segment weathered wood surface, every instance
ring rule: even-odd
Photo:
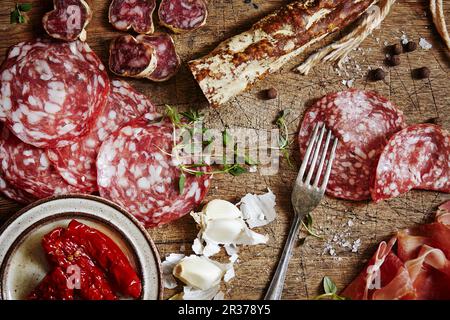
[[[290,108],[292,112],[289,118],[292,143],[291,152],[298,167],[299,161],[294,137],[300,119],[309,102],[331,91],[346,89],[341,80],[355,79],[353,87],[376,90],[388,97],[403,110],[409,123],[419,122],[436,117],[446,129],[450,129],[450,59],[432,24],[427,8],[429,1],[401,0],[394,6],[393,11],[380,28],[363,43],[363,51],[353,51],[347,74],[340,76],[329,66],[321,66],[305,77],[289,71],[305,57],[295,59],[280,71],[259,82],[252,90],[241,95],[219,109],[213,110],[206,108],[206,102],[184,64],[176,77],[165,83],[156,84],[143,80],[129,81],[162,108],[165,103],[182,108],[200,108],[206,112],[208,127],[221,128],[225,126],[261,129],[273,129],[273,121],[280,110]],[[377,204],[366,202],[352,202],[326,198],[313,213],[316,226],[325,239],[308,238],[303,246],[296,248],[289,269],[284,298],[291,299],[304,299],[313,297],[319,292],[322,276],[329,275],[341,289],[354,277],[372,253],[380,240],[388,238],[394,230],[430,220],[437,205],[450,197],[440,193],[413,191],[402,197]],[[288,230],[291,217],[290,190],[297,171],[282,160],[279,173],[271,176],[262,176],[256,173],[235,177],[222,175],[215,178],[207,199],[220,198],[236,201],[248,192],[260,193],[269,188],[277,195],[278,219],[260,231],[270,234],[269,245],[242,248],[234,279],[224,287],[227,299],[257,299],[262,297],[277,261]],[[254,0],[258,8],[241,0],[210,0],[209,5],[210,14],[206,26],[190,34],[173,36],[183,62],[210,52],[221,40],[243,31],[260,18],[288,1],[276,0]],[[51,1],[34,1],[29,24],[12,26],[9,22],[9,13],[15,1],[3,0],[0,4],[0,56],[4,56],[8,47],[20,41],[44,34],[40,22],[43,13],[49,9]],[[402,65],[388,70],[385,81],[373,83],[366,80],[367,69],[382,66],[385,55],[384,43],[396,43],[403,32],[417,42],[421,36],[432,43],[433,48],[428,51],[420,49],[408,55],[402,55]],[[187,216],[169,225],[150,231],[162,257],[171,252],[180,252],[180,247],[184,247],[187,254],[197,232],[193,220]],[[88,28],[88,42],[106,64],[109,40],[120,34],[107,21],[108,0],[96,0],[93,6],[94,18]],[[354,222],[347,239],[352,242],[359,238],[362,243],[357,254],[337,247],[337,258],[323,253],[325,242],[336,234],[345,232],[349,218]],[[20,207],[9,200],[0,199],[0,219],[5,219]],[[432,74],[429,80],[412,80],[411,69],[428,65]],[[259,99],[260,91],[273,86],[279,91],[278,99],[267,101]],[[450,0],[444,0],[446,17],[450,17]],[[361,71],[355,70],[354,62],[361,67]],[[166,291],[166,298],[175,291]]]

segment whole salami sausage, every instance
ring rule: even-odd
[[[85,29],[92,18],[92,12],[88,4],[83,0],[53,0],[54,8],[53,10],[45,14],[42,21],[45,30],[51,37],[67,41],[73,41],[79,39],[82,41],[86,41],[86,33]]]
[[[204,0],[162,0],[159,7],[158,14],[159,20],[161,24],[176,33],[181,33],[194,30],[199,28],[205,24],[208,14],[207,5]]]
[[[174,43],[172,37],[166,33],[157,33],[150,35],[141,35],[137,37],[137,41],[142,42],[148,43],[154,47],[156,51],[157,61],[157,65],[155,70],[146,77],[151,80],[159,82],[165,81],[169,79],[176,74],[178,70],[181,63],[180,59],[176,51]]]
[[[24,142],[37,147],[61,147],[71,144],[77,138],[87,133],[91,128],[93,121],[104,106],[109,89],[109,80],[105,68],[97,56],[91,50],[87,44],[80,41],[67,42],[40,40],[19,43],[11,48],[0,70],[0,120],[5,122],[7,127]]]
[[[151,45],[147,43],[137,41],[132,35],[124,35],[116,38],[112,41],[110,47],[109,66],[111,71],[117,75],[122,76],[129,77],[142,78],[147,76],[157,69],[157,56],[155,48]]]
[[[97,119],[94,127],[86,136],[69,146],[56,149],[48,149],[47,154],[49,158],[64,179],[69,183],[75,186],[88,190],[92,192],[97,191],[97,186],[96,167],[95,163],[101,143],[112,133],[117,130],[124,124],[135,118],[147,113],[155,112],[155,107],[147,97],[133,89],[130,85],[123,81],[117,80],[111,80],[111,91],[108,97],[106,105],[102,112]],[[155,119],[158,115],[155,113]]]
[[[202,201],[206,194],[210,183],[210,174],[196,175],[186,174],[183,189],[179,188],[181,172],[176,160],[172,155],[174,143],[172,123],[166,120],[155,122],[148,121],[145,116],[127,124],[113,134],[102,144],[97,158],[98,182],[100,195],[117,203],[125,208],[147,227],[154,227],[179,218],[189,212]],[[208,167],[203,167],[198,170],[207,171]]]
[[[450,136],[447,131],[438,126],[430,124],[418,124],[406,128],[392,136],[383,151],[379,159],[374,180],[374,184],[371,192],[373,201],[378,201],[398,196],[412,189],[432,190],[450,193]]]
[[[18,200],[21,200],[22,196],[26,194],[32,194],[31,200],[66,193],[85,192],[81,189],[70,185],[62,178],[51,164],[44,150],[26,144],[22,142],[17,138],[5,127],[0,136],[0,148],[1,170],[6,181],[15,187],[24,192]]]
[[[123,31],[129,30],[131,28],[138,33],[145,34],[154,33],[154,26],[152,16],[156,6],[155,0],[112,0],[109,9],[109,22],[117,29]]]
[[[333,165],[327,189],[327,194],[339,198],[351,200],[363,200],[370,199],[370,182],[379,157],[390,136],[404,127],[403,113],[387,100],[374,92],[353,89],[346,91],[330,94],[320,99],[306,111],[299,132],[299,144],[301,157],[305,154],[310,136],[316,123],[324,123],[339,140]]]
[[[318,41],[330,34],[345,27],[358,18],[375,0],[348,1],[344,0],[319,0],[317,1],[296,1],[257,22],[250,30],[233,37],[223,42],[209,54],[201,58],[189,62],[189,68],[211,106],[218,106],[226,102],[249,87],[255,82],[270,73],[277,71],[289,60],[298,55],[313,43]]]

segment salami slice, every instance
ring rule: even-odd
[[[165,120],[155,123],[149,122],[145,117],[132,121],[110,136],[101,146],[97,160],[98,180],[100,195],[113,201],[124,207],[147,227],[154,227],[176,219],[188,213],[203,200],[206,194],[210,183],[210,175],[206,174],[199,176],[187,174],[183,190],[179,189],[179,184],[181,172],[176,162],[176,158],[172,157],[173,139],[173,125]],[[198,170],[207,171],[208,167],[203,167]]]
[[[73,41],[79,39],[82,41],[86,41],[86,33],[85,29],[89,23],[92,17],[92,12],[88,4],[83,0],[53,0],[54,10],[51,11],[44,15],[42,22],[45,30],[51,37],[67,41]]]
[[[3,176],[1,174],[0,177],[0,193],[1,193],[7,197],[20,203],[27,204],[34,201],[35,197],[20,189],[15,187],[5,180]]]
[[[328,95],[319,100],[306,112],[299,131],[299,137],[300,155],[304,156],[310,136],[316,123],[324,123],[339,140],[333,165],[327,189],[328,194],[335,197],[352,200],[361,200],[370,199],[370,180],[376,166],[378,158],[390,136],[403,128],[404,124],[403,114],[391,102],[375,93],[357,90],[353,89]]]
[[[5,179],[16,188],[18,188],[30,194],[36,198],[44,198],[53,195],[75,192],[82,192],[84,191],[68,184],[58,173],[51,164],[44,150],[29,145],[22,142],[16,137],[5,127],[1,133],[0,142],[0,158],[2,159],[1,168]]]
[[[111,91],[104,109],[98,118],[94,127],[87,135],[72,145],[56,149],[48,149],[47,154],[50,160],[64,179],[69,183],[75,186],[84,188],[92,192],[97,190],[97,186],[96,167],[95,163],[98,151],[102,142],[112,133],[117,130],[124,124],[148,112],[155,113],[155,118],[157,117],[154,106],[147,97],[133,89],[130,85],[123,81],[117,80],[111,81]]]
[[[109,22],[117,29],[123,31],[129,30],[131,28],[138,33],[145,34],[154,33],[154,26],[152,16],[156,6],[155,0],[113,0],[110,5],[109,10]]]
[[[374,180],[374,185],[372,191],[372,200],[378,201],[398,196],[412,189],[418,189],[439,191],[449,193],[450,191],[450,137],[449,133],[438,126],[430,124],[418,124],[406,128],[392,136],[382,153],[379,159]]]
[[[155,48],[150,44],[143,42],[138,42],[132,35],[123,35],[125,36],[120,36],[113,40],[110,47],[109,67],[112,72],[120,76],[140,78],[146,77],[154,71],[157,67],[157,56]]]
[[[203,0],[162,0],[158,12],[159,22],[164,26],[176,33],[181,33],[194,30],[203,26],[206,22],[208,11],[206,2]]]
[[[71,144],[77,138],[88,132],[95,118],[103,107],[109,90],[109,80],[104,66],[87,44],[80,41],[69,42],[61,42],[41,40],[35,40],[17,44],[10,49],[6,59],[0,70],[0,120],[4,121],[14,134],[26,143],[39,147],[61,147]]]
[[[157,64],[156,69],[151,73],[146,77],[151,80],[160,82],[165,81],[169,79],[176,74],[181,62],[179,57],[175,49],[175,45],[171,36],[165,33],[157,33],[150,35],[141,35],[137,37],[138,41],[147,43],[151,45],[155,48],[157,57]]]

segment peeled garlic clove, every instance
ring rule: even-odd
[[[242,233],[246,227],[245,223],[241,220],[233,219],[216,219],[209,221],[203,233],[203,238],[207,241],[212,241],[219,244],[228,244],[235,243]]]
[[[206,204],[202,210],[205,216],[206,220],[227,219],[236,219],[242,217],[242,213],[235,205],[228,201],[219,199],[215,199]]]
[[[203,290],[207,290],[215,286],[219,285],[221,279],[224,274],[225,270],[210,260],[202,256],[191,255],[191,256],[183,258],[174,268],[173,275],[188,285]]]

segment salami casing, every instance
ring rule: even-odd
[[[109,9],[109,22],[117,29],[123,31],[129,30],[131,28],[138,33],[145,34],[154,33],[154,27],[152,15],[156,6],[155,0],[112,0]]]
[[[223,42],[208,55],[189,62],[189,68],[211,106],[217,106],[226,102],[266,75],[278,70],[289,60],[298,55],[313,43],[346,26],[356,19],[375,1],[371,0],[348,1],[344,0],[321,0],[317,1],[296,1],[257,22],[250,30],[233,37]]]
[[[43,20],[42,20],[44,28],[49,35],[54,38],[67,41],[73,41],[79,39],[82,41],[86,41],[86,33],[85,29],[89,23],[92,17],[92,12],[88,4],[83,0],[53,0],[54,10],[51,11],[44,15]]]
[[[412,189],[418,189],[439,191],[449,193],[450,191],[450,137],[449,133],[438,126],[430,124],[418,124],[406,128],[392,136],[380,156],[376,170],[372,192],[372,200],[378,201],[398,196]]]
[[[148,79],[159,82],[167,80],[176,74],[181,62],[179,57],[176,51],[175,46],[173,40],[169,34],[163,33],[156,33],[151,35],[141,35],[137,37],[137,41],[147,43],[151,45],[155,48],[156,52],[157,60],[157,65],[155,70],[147,76]]]
[[[370,199],[370,182],[379,157],[390,136],[404,127],[403,113],[387,100],[374,92],[357,90],[353,89],[346,91],[330,94],[322,98],[309,108],[306,112],[299,131],[299,143],[301,157],[305,154],[309,139],[316,123],[324,123],[339,140],[333,165],[327,189],[328,194],[335,197],[352,200],[363,200]]]
[[[51,164],[44,150],[24,143],[16,137],[5,127],[2,131],[0,138],[0,146],[1,170],[6,181],[15,187],[31,195],[36,198],[44,198],[49,196],[73,192],[83,192],[85,191],[70,185],[62,178]]]
[[[207,5],[204,0],[162,0],[159,7],[158,14],[159,20],[161,24],[176,33],[181,33],[197,29],[205,24],[208,14]]]
[[[87,44],[80,41],[69,42],[61,42],[41,40],[35,40],[30,42],[23,42],[16,45],[11,48],[0,70],[0,120],[5,122],[12,132],[24,142],[37,147],[62,147],[73,143],[74,139],[87,133],[92,125],[93,121],[104,106],[109,89],[109,80],[104,66]]]
[[[48,149],[47,154],[50,160],[54,165],[62,177],[70,184],[93,192],[97,190],[96,164],[95,163],[100,145],[110,134],[117,130],[125,123],[146,113],[155,112],[155,108],[148,98],[134,90],[130,85],[123,81],[117,80],[111,81],[111,90],[105,107],[100,115],[97,119],[94,127],[86,136],[69,146],[56,149]]]
[[[173,124],[165,120],[158,122],[149,122],[145,116],[127,124],[110,136],[101,146],[97,160],[98,180],[100,195],[113,201],[125,208],[130,212],[147,227],[152,227],[163,224],[178,218],[188,213],[203,200],[206,194],[210,183],[210,174],[199,176],[187,174],[182,193],[179,187],[181,172],[176,160],[172,155],[173,141]],[[209,170],[205,166],[198,170]]]
[[[115,38],[111,43],[110,48],[109,67],[112,72],[120,76],[140,78],[146,77],[154,71],[157,67],[157,56],[155,48],[151,45],[147,43],[137,41],[132,35],[126,35]]]

